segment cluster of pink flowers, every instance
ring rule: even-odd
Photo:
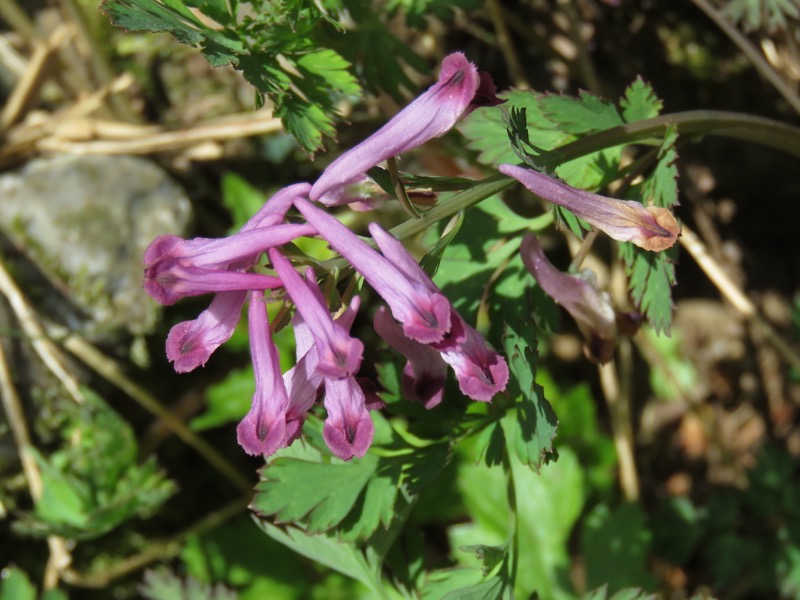
[[[238,426],[238,441],[248,454],[269,456],[300,437],[305,417],[322,389],[327,416],[322,434],[331,451],[342,460],[365,455],[375,432],[368,410],[381,404],[356,377],[362,361],[363,343],[349,334],[360,303],[358,296],[334,319],[310,267],[300,273],[280,248],[300,236],[319,236],[345,259],[386,303],[374,314],[374,330],[407,360],[402,377],[403,395],[430,408],[441,402],[448,366],[453,370],[462,392],[474,400],[488,402],[505,388],[510,374],[505,360],[459,314],[399,241],[374,222],[368,227],[377,251],[323,208],[357,202],[351,192],[367,179],[367,170],[447,132],[475,107],[499,105],[493,81],[457,52],[444,58],[438,82],[407,106],[377,132],[330,164],[314,184],[298,183],[278,191],[239,232],[224,239],[183,239],[173,236],[159,236],[145,252],[145,288],[156,301],[169,305],[183,297],[214,293],[210,306],[195,319],[172,327],[165,349],[177,372],[187,372],[205,364],[213,351],[230,338],[248,301],[250,346],[257,384],[251,409]],[[630,241],[649,250],[663,250],[676,242],[678,227],[670,211],[605,197],[575,189],[544,174],[520,166],[502,165],[499,169],[545,199],[568,208],[584,220],[617,240]],[[532,233],[522,244],[523,261],[540,285],[574,315],[587,337],[595,339],[604,359],[610,356],[616,334],[613,311],[607,299],[581,278],[560,273],[548,263]],[[298,347],[295,367],[281,374],[277,349],[271,338],[264,291],[279,289],[294,306],[293,327]],[[252,272],[266,253],[274,275]],[[306,221],[297,225],[286,220],[293,207]]]
[[[366,178],[366,171],[383,161],[444,134],[463,116],[478,106],[499,104],[492,81],[458,52],[444,59],[439,80],[372,136],[334,161],[313,185],[299,183],[280,190],[239,232],[224,239],[183,239],[172,236],[157,237],[145,253],[145,288],[156,301],[169,305],[186,296],[215,293],[210,306],[195,319],[173,326],[167,340],[167,355],[179,373],[204,365],[214,350],[230,338],[246,302],[252,359],[257,383],[252,408],[237,427],[238,441],[248,454],[269,456],[300,437],[305,417],[322,389],[327,416],[322,434],[334,455],[345,460],[365,454],[375,433],[368,409],[380,403],[356,379],[365,346],[348,333],[360,304],[357,295],[335,320],[310,267],[300,273],[281,251],[281,246],[301,236],[320,236],[355,268],[389,307],[379,309],[375,317],[376,331],[408,360],[402,379],[405,394],[430,408],[441,402],[448,364],[453,369],[464,395],[486,403],[507,386],[508,368],[504,359],[461,317],[401,243],[374,222],[369,229],[378,251],[371,247],[318,204],[334,206],[353,202],[348,190]],[[296,308],[292,321],[298,348],[296,366],[281,374],[277,350],[270,335],[264,292],[281,288]],[[251,272],[265,252],[275,276]],[[305,220],[305,224],[290,224],[285,217],[293,206]]]

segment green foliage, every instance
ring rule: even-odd
[[[201,583],[191,577],[183,580],[166,569],[146,571],[144,578],[144,582],[139,589],[142,596],[148,600],[237,600],[237,595],[220,584],[213,587]]]
[[[582,527],[581,543],[586,565],[587,586],[594,587],[607,584],[609,590],[613,592],[632,586],[649,589],[655,588],[656,582],[653,576],[648,572],[647,559],[652,535],[648,529],[646,522],[646,516],[639,504],[624,504],[612,510],[606,504],[599,504],[587,517]]]
[[[68,423],[62,434],[67,445],[46,459],[33,449],[28,449],[33,455],[41,472],[43,488],[42,495],[35,507],[35,513],[17,522],[15,526],[21,532],[37,536],[57,535],[78,539],[92,539],[104,534],[131,518],[149,516],[174,493],[175,487],[158,468],[153,457],[138,465],[138,449],[132,428],[90,390],[84,390],[85,402],[79,406],[73,406],[67,415]]]
[[[584,474],[589,488],[603,495],[607,495],[616,483],[616,474],[617,457],[613,442],[609,435],[600,429],[596,406],[590,386],[584,382],[562,391],[549,372],[537,368],[536,381],[545,390],[559,419],[558,435],[555,441],[556,448],[567,447],[576,454],[584,470]]]
[[[245,416],[250,408],[255,390],[255,385],[253,367],[250,365],[241,369],[233,370],[221,381],[210,386],[206,391],[207,410],[190,421],[191,429],[200,431],[240,420]]]
[[[535,343],[528,340],[509,326],[507,326],[504,341],[504,353],[509,363],[511,374],[508,393],[515,398],[518,394],[522,397],[507,414],[502,421],[506,439],[521,463],[536,469],[558,456],[552,445],[558,425],[558,419],[550,404],[544,396],[544,389],[536,383],[536,367],[537,359]]]
[[[386,8],[391,14],[398,13],[405,15],[406,21],[409,25],[421,29],[426,23],[426,18],[433,16],[443,20],[450,19],[454,10],[470,11],[478,8],[482,5],[479,0],[388,0]]]
[[[307,151],[322,149],[323,137],[333,137],[337,102],[341,97],[361,94],[361,87],[352,73],[350,63],[335,50],[325,46],[312,35],[318,28],[342,26],[329,14],[343,10],[341,3],[331,0],[324,4],[299,0],[282,3],[275,3],[253,0],[246,9],[237,2],[188,0],[105,0],[101,6],[115,25],[132,31],[169,32],[181,43],[200,47],[212,66],[234,65],[254,85],[260,95],[268,97],[273,104],[275,114],[282,119],[284,126]],[[196,9],[215,23],[211,24],[189,9]]]
[[[518,570],[515,585],[516,597],[527,598],[535,591],[543,598],[561,599],[573,596],[567,573],[569,566],[568,543],[572,529],[581,512],[584,500],[584,491],[580,467],[575,456],[567,447],[560,451],[558,461],[544,466],[538,474],[518,461],[513,454],[510,458],[510,471],[514,483],[516,510],[516,525],[519,542]],[[453,526],[448,530],[452,547],[460,550],[453,555],[461,566],[474,568],[481,575],[482,561],[464,549],[478,545],[504,547],[514,532],[509,530],[511,519],[506,495],[507,483],[503,470],[476,463],[468,457],[458,465],[457,484],[472,522]]]
[[[31,582],[26,573],[18,568],[11,568],[4,571],[2,579],[0,583],[0,600],[36,600],[36,588]]]
[[[724,8],[724,14],[735,23],[741,23],[746,31],[764,29],[770,33],[787,29],[789,20],[800,18],[800,7],[795,0],[728,0]]]
[[[657,596],[654,594],[649,594],[638,589],[630,588],[620,590],[610,596],[609,597],[608,586],[605,585],[597,589],[586,593],[580,600],[656,600]]]
[[[656,117],[663,105],[650,86],[638,77],[627,89],[617,106],[587,92],[582,92],[578,97],[515,91],[503,95],[511,114],[505,118],[499,111],[477,110],[461,124],[460,129],[469,142],[469,147],[479,152],[478,161],[495,167],[504,163],[515,163],[521,160],[538,169],[555,169],[555,173],[568,184],[581,189],[597,190],[624,175],[619,169],[622,147],[609,148],[560,164],[556,148],[579,138],[630,122]],[[620,251],[629,277],[631,298],[656,331],[669,332],[672,314],[671,286],[675,284],[674,263],[676,251],[656,253],[644,251],[631,244],[620,244]],[[658,206],[671,207],[677,203],[675,131],[666,134],[641,184],[631,186],[627,197]],[[585,225],[567,210],[557,206],[555,212],[559,221],[581,238]]]

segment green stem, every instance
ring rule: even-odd
[[[607,148],[664,137],[669,128],[675,128],[679,135],[687,137],[718,136],[756,143],[786,152],[800,159],[800,128],[770,119],[740,113],[706,110],[696,110],[671,114],[617,126],[582,138],[550,151],[540,158],[540,162],[550,168]],[[478,182],[472,187],[454,195],[423,214],[420,218],[407,221],[392,229],[391,233],[400,239],[407,238],[426,229],[435,222],[450,217],[511,186],[514,180],[498,174]]]
[[[504,448],[503,459],[503,467],[507,476],[507,485],[506,487],[509,511],[509,522],[511,541],[511,549],[510,554],[511,566],[509,577],[512,587],[515,586],[518,568],[519,548],[519,531],[517,515],[518,510],[517,503],[516,488],[512,464],[511,463],[511,451],[507,443]]]

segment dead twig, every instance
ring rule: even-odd
[[[695,233],[684,224],[680,241],[681,245],[686,249],[720,292],[733,306],[740,313],[755,326],[761,329],[766,339],[790,365],[800,370],[800,355],[783,340],[766,320],[759,315],[754,304],[736,285],[709,253],[705,246]]]

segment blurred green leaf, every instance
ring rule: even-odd
[[[207,406],[205,411],[190,421],[190,427],[196,431],[200,431],[241,420],[251,407],[252,399],[255,392],[255,382],[252,364],[243,368],[231,371],[223,380],[208,387],[206,391]]]
[[[800,19],[800,7],[795,0],[728,0],[723,9],[724,15],[735,23],[741,23],[746,31],[764,29],[770,33],[774,33],[787,28],[789,19]]]
[[[20,569],[15,567],[3,569],[3,576],[0,580],[0,600],[36,600],[37,595],[35,586],[30,581],[26,573]]]
[[[71,405],[66,414],[68,425],[62,433],[67,445],[46,459],[31,449],[42,473],[43,483],[42,496],[36,504],[34,515],[25,516],[14,524],[16,530],[30,535],[45,536],[54,534],[77,539],[92,539],[104,534],[132,517],[147,517],[174,493],[175,487],[159,470],[153,458],[137,465],[138,450],[132,429],[101,398],[89,390],[83,389],[85,403],[78,406]]]
[[[568,575],[570,562],[568,544],[572,530],[580,514],[584,499],[581,469],[576,456],[566,447],[560,453],[559,460],[542,467],[539,475],[522,464],[512,454],[511,465],[516,492],[517,514],[517,525],[519,529],[519,568],[515,589],[517,597],[526,598],[537,591],[540,598],[560,600],[574,597]],[[510,520],[506,491],[507,484],[502,470],[495,467],[490,468],[467,459],[460,463],[458,469],[458,484],[471,522],[452,526],[448,533],[453,548],[480,545],[504,546],[508,541]],[[454,557],[461,565],[481,569],[482,565],[479,559],[464,552],[454,552]]]
[[[223,174],[221,182],[223,204],[230,214],[233,222],[232,226],[229,230],[229,234],[234,234],[263,206],[266,201],[265,195],[251,185],[241,176],[229,171]]]
[[[645,514],[639,504],[627,503],[612,510],[605,504],[599,504],[587,517],[581,532],[581,545],[585,561],[587,585],[592,588],[605,584],[614,592],[632,586],[650,589],[656,588],[656,581],[647,569],[647,556],[649,551],[652,535],[647,526]]]
[[[542,114],[561,131],[572,134],[580,135],[604,130],[623,124],[623,120],[613,103],[607,101],[586,91],[581,91],[577,97],[565,95],[547,94],[539,95],[538,100]]]
[[[193,578],[182,579],[166,569],[145,571],[143,584],[139,587],[139,591],[146,600],[236,600],[237,596],[234,592],[219,584],[212,587],[199,582]]]

